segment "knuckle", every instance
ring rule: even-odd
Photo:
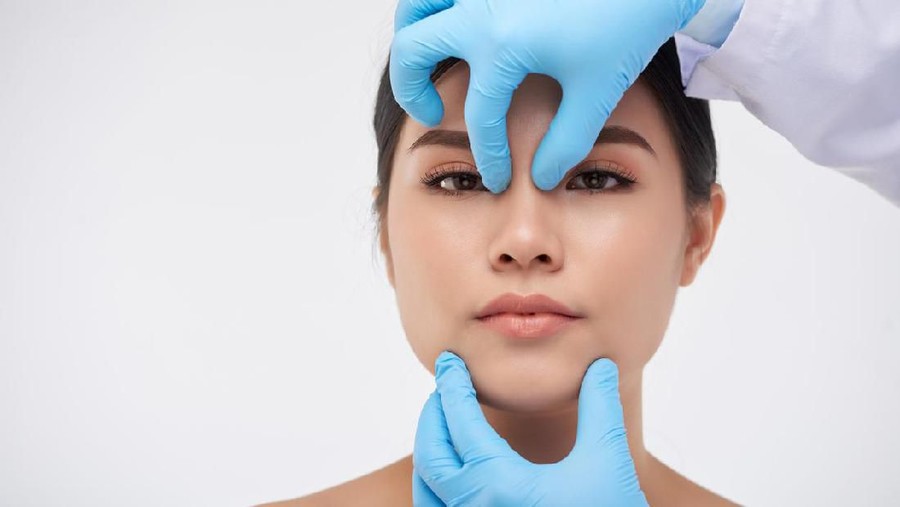
[[[504,48],[509,46],[517,40],[521,31],[521,25],[514,20],[511,19],[506,21],[500,20],[490,24],[486,34],[489,44],[494,48]]]
[[[416,86],[407,88],[406,92],[403,97],[404,103],[408,105],[417,105],[422,103],[426,101],[427,93],[428,89],[424,86]]]
[[[405,68],[410,68],[410,57],[420,45],[420,43],[414,34],[412,24],[398,31],[395,35],[391,44],[390,57],[395,64]]]

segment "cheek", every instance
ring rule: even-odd
[[[475,273],[479,253],[484,250],[478,237],[476,224],[461,213],[459,203],[452,209],[440,202],[440,197],[403,194],[398,192],[392,199],[388,214],[388,241],[393,263],[395,295],[403,328],[412,349],[425,368],[433,373],[434,361],[442,350],[461,352],[454,347],[466,331],[467,318],[476,310],[475,306],[482,296],[478,289],[485,284],[484,273]]]
[[[592,223],[582,222],[582,239],[570,249],[571,261],[567,267],[578,273],[590,313],[595,316],[591,323],[591,340],[595,354],[612,358],[623,372],[642,369],[658,348],[666,329],[672,311],[680,277],[681,259],[682,223],[670,216],[645,213],[622,213],[597,221],[595,215]]]

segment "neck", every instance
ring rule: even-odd
[[[481,403],[481,406],[487,420],[500,436],[504,438],[517,453],[532,463],[543,464],[559,462],[569,454],[575,445],[577,431],[578,401],[574,399],[569,405],[559,410],[534,413],[525,413],[500,410]],[[642,429],[642,374],[640,370],[631,375],[621,374],[619,388],[629,448],[639,477],[644,474],[650,464],[650,456],[644,447]]]

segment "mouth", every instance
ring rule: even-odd
[[[524,296],[513,293],[504,293],[487,303],[474,317],[485,326],[510,338],[523,338],[530,339],[553,336],[558,334],[573,323],[585,317],[564,304],[544,294],[532,294]]]
[[[507,313],[528,316],[550,313],[571,317],[584,317],[562,303],[544,294],[532,294],[525,296],[512,293],[504,293],[487,303],[474,317],[482,318],[497,314]]]
[[[531,339],[551,337],[558,334],[581,318],[552,312],[517,313],[509,312],[501,312],[477,318],[485,326],[510,338],[523,339]]]

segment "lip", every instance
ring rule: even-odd
[[[507,336],[515,338],[536,338],[554,335],[568,325],[582,318],[582,315],[572,310],[565,305],[543,294],[534,294],[523,296],[511,293],[506,293],[492,300],[477,313],[476,319],[493,329]]]
[[[572,310],[565,305],[543,294],[532,294],[525,296],[518,295],[513,293],[506,293],[492,300],[481,309],[476,316],[476,318],[482,318],[501,313],[515,313],[519,314],[540,313],[551,313],[558,314],[570,317],[582,317],[584,316]]]

